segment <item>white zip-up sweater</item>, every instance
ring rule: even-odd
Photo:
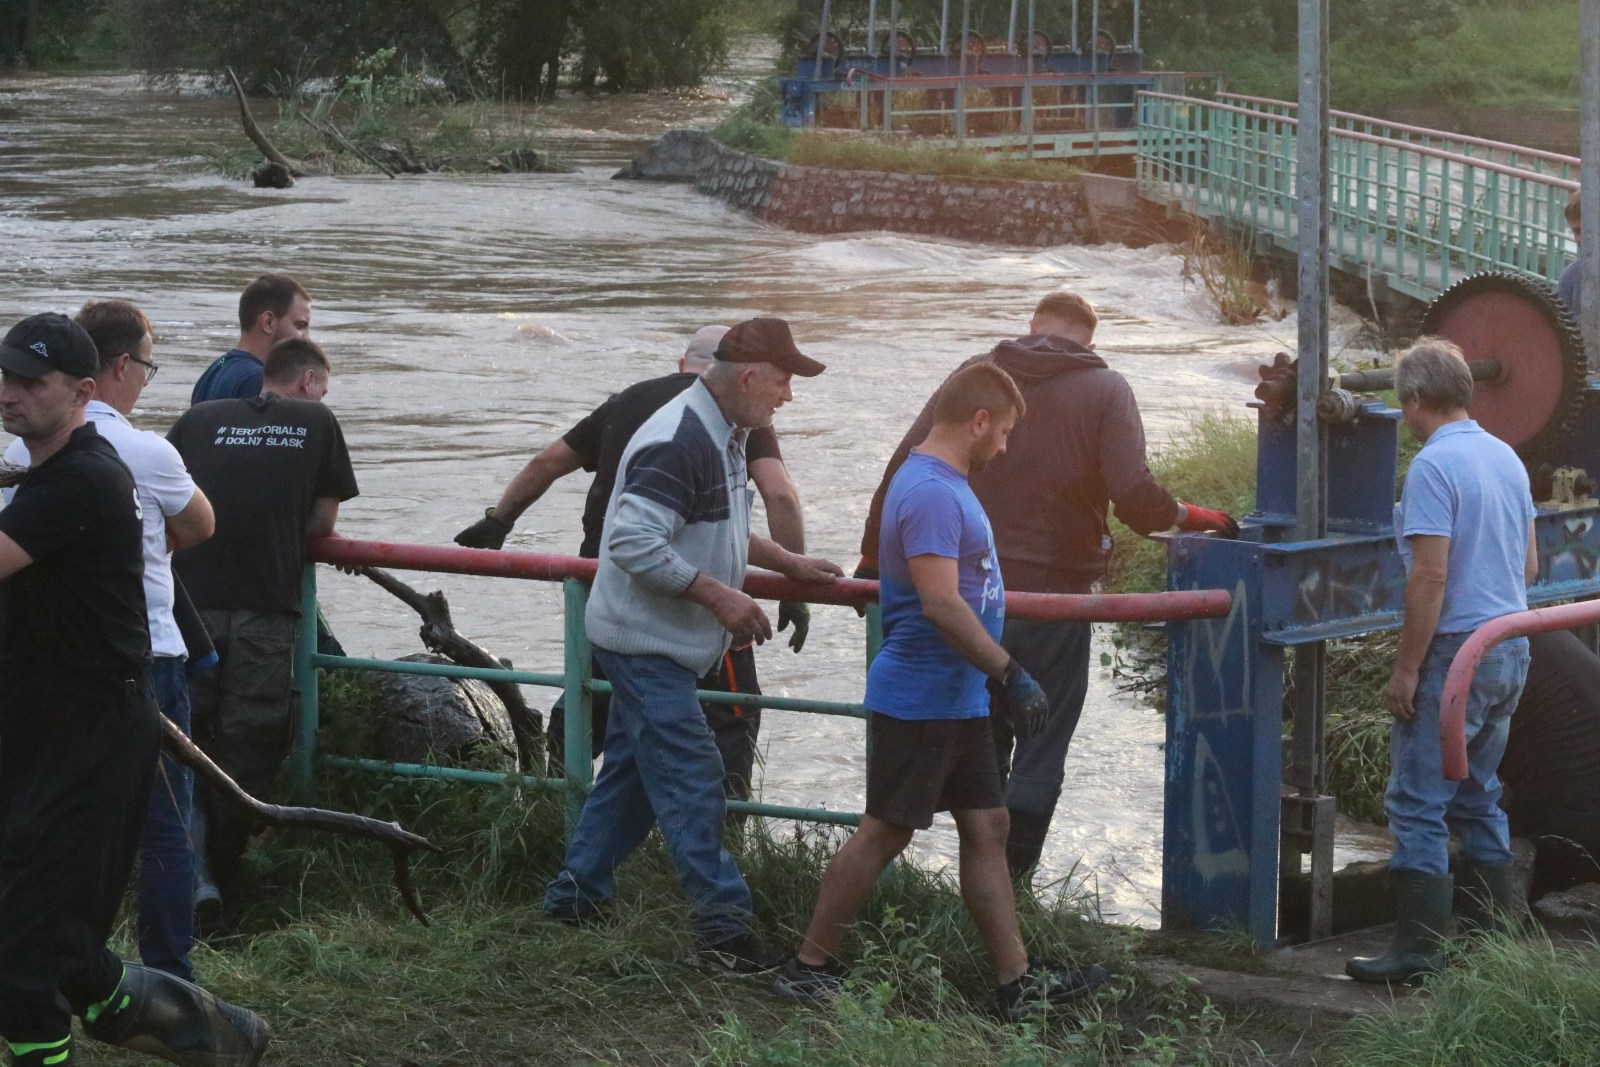
[[[681,597],[701,572],[736,589],[742,586],[748,561],[750,498],[744,448],[746,433],[727,418],[701,380],[659,409],[635,434],[624,453],[605,518],[598,568],[585,618],[590,643],[615,653],[666,656],[700,676],[713,668],[729,646],[730,636],[710,611]]]

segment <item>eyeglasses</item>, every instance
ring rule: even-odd
[[[129,353],[128,358],[133,362],[146,368],[146,374],[145,381],[148,385],[154,378],[160,368],[155,363],[142,359]]]

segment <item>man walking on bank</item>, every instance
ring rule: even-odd
[[[1014,591],[1085,594],[1106,572],[1111,546],[1107,517],[1108,504],[1121,522],[1142,535],[1173,528],[1237,536],[1238,526],[1227,514],[1176,501],[1153,477],[1146,462],[1144,433],[1137,403],[1127,381],[1092,350],[1098,316],[1087,299],[1060,290],[1039,300],[1026,335],[962,364],[993,363],[1011,374],[1033,415],[1019,426],[1005,453],[970,478],[971,487],[992,523],[1000,562]],[[1065,761],[1087,692],[1091,628],[1088,622],[1009,620],[1000,643],[1042,684],[1053,705],[1047,725],[1036,736],[1020,738],[1003,706],[991,718],[998,763],[1010,814],[1007,859],[1013,877],[1021,877],[1037,865],[1062,788]],[[939,398],[937,391],[894,453],[873,502],[862,541],[863,577],[874,577],[883,502],[890,481],[911,448],[931,431]]]
[[[270,1032],[259,1016],[221,1001],[180,978],[119,959],[106,945],[128,880],[149,800],[162,731],[145,676],[151,656],[143,581],[143,533],[135,481],[111,445],[84,419],[100,366],[96,344],[81,326],[59,314],[25,318],[0,341],[0,421],[27,445],[31,467],[0,516],[0,957],[0,1028],[14,1065],[59,1067],[75,1062],[71,1016],[80,1014],[89,1037],[197,1067],[256,1064],[265,1051]]]
[[[960,839],[960,888],[996,972],[998,1008],[1012,1020],[1081,996],[1106,980],[1102,967],[1072,970],[1026,955],[1004,858],[1008,818],[988,722],[993,688],[1020,736],[1030,736],[1052,713],[1044,692],[999,643],[1005,616],[1002,570],[988,520],[966,479],[1006,451],[1008,438],[1027,406],[1011,377],[993,363],[976,363],[955,373],[940,390],[931,430],[897,471],[885,499],[878,552],[884,645],[869,669],[864,705],[872,712],[866,811],[858,828],[829,865],[805,940],[774,983],[778,993],[802,1000],[824,1000],[840,990],[837,961],[844,937],[889,864],[941,810],[953,814]]]
[[[1486,653],[1473,678],[1465,719],[1469,777],[1458,783],[1445,779],[1439,723],[1442,691],[1452,660],[1473,631],[1493,618],[1527,609],[1526,587],[1539,573],[1529,483],[1524,466],[1511,447],[1486,432],[1467,415],[1475,385],[1460,349],[1445,340],[1423,339],[1398,358],[1395,386],[1406,426],[1424,445],[1409,468],[1396,518],[1399,550],[1407,571],[1403,628],[1385,699],[1391,714],[1391,772],[1384,802],[1396,846],[1390,863],[1399,920],[1393,945],[1383,956],[1347,960],[1346,974],[1363,983],[1406,981],[1439,970],[1444,927],[1451,911],[1453,885],[1448,848],[1452,831],[1458,836],[1461,884],[1472,904],[1468,925],[1489,925],[1509,910],[1512,864],[1507,817],[1498,804],[1502,789],[1497,773],[1530,660],[1527,638],[1505,640]]]
[[[827,583],[841,574],[831,562],[801,556],[751,533],[745,441],[749,429],[769,425],[776,409],[791,398],[790,377],[820,375],[825,366],[800,353],[783,319],[758,318],[735,325],[720,341],[713,366],[637,430],[622,459],[603,527],[599,563],[585,624],[597,660],[613,687],[602,769],[574,830],[562,871],[547,886],[544,908],[553,917],[571,922],[589,919],[614,893],[614,870],[658,824],[688,904],[701,960],[712,968],[740,972],[770,970],[782,960],[753,934],[753,913],[749,887],[721,843],[725,813],[722,762],[695,694],[697,681],[731,648],[766,641],[774,631],[762,607],[741,590],[748,561],[798,580]]]

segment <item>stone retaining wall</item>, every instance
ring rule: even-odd
[[[1079,178],[1058,182],[985,180],[792,166],[751,156],[717,143],[701,131],[680,130],[669,133],[615,177],[635,180],[692,181],[696,189],[778,226],[809,233],[887,230],[1016,245],[1053,245],[1097,241],[1098,221]]]

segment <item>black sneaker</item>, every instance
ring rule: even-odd
[[[703,944],[697,949],[696,956],[700,964],[711,971],[729,974],[754,974],[767,973],[778,969],[785,962],[786,956],[768,946],[751,933],[744,933],[714,944]]]
[[[1108,981],[1108,974],[1102,966],[1095,964],[1080,968],[1070,968],[1051,960],[1030,958],[1029,969],[1015,981],[996,987],[996,995],[1000,1012],[1007,1020],[1016,1021],[1031,1017],[1053,1006],[1063,1005],[1079,999]]]
[[[772,988],[779,995],[793,1000],[815,1003],[825,1002],[837,996],[842,990],[842,979],[837,970],[829,966],[817,967],[804,963],[797,956],[788,958],[780,970]]]

